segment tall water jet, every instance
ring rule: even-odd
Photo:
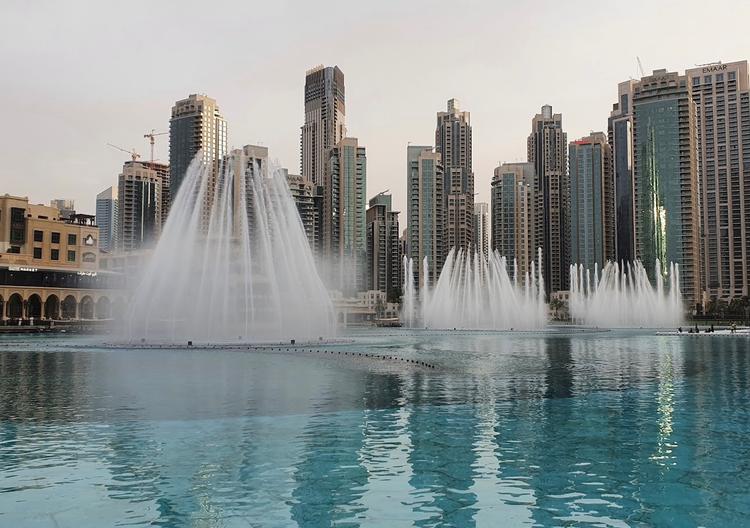
[[[670,263],[668,278],[669,287],[665,289],[665,278],[662,273],[661,263],[657,260],[655,264],[655,284],[651,283],[646,270],[641,262],[619,264],[615,262],[607,262],[600,274],[596,267],[592,283],[590,270],[574,265],[570,266],[570,293],[569,304],[571,317],[574,321],[588,325],[615,328],[641,327],[656,328],[672,328],[682,324],[684,312],[680,290],[679,265]]]
[[[424,326],[431,328],[493,329],[501,330],[514,329],[542,329],[547,323],[547,307],[544,301],[544,287],[540,264],[532,262],[531,270],[520,279],[514,270],[514,280],[509,277],[507,260],[496,251],[487,258],[480,254],[454,249],[450,251],[437,282],[432,289],[424,280],[420,288],[421,322]],[[425,270],[422,277],[428,277]]]
[[[214,342],[267,340],[281,338],[313,338],[334,333],[335,318],[330,297],[319,277],[304,229],[284,175],[277,167],[268,168],[265,158],[260,162],[242,150],[235,150],[222,166],[217,168],[202,163],[197,156],[189,168],[174,200],[160,239],[133,295],[125,325],[126,339],[178,342],[194,339]]]
[[[414,280],[413,260],[404,255],[403,259],[404,275],[404,281],[402,290],[401,315],[401,321],[402,325],[411,328],[415,327],[417,315],[416,296],[416,290]]]

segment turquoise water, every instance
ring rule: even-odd
[[[109,350],[95,347],[93,340],[65,338],[0,338],[0,527],[193,526],[197,527],[298,526],[750,526],[750,340],[736,337],[657,336],[642,332],[507,334],[385,330],[354,333],[353,342],[295,351],[181,350]],[[438,368],[429,369],[398,361],[345,356],[336,352],[376,354],[429,362]]]

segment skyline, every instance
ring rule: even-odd
[[[173,14],[169,7],[139,3],[112,16],[104,6],[82,1],[72,6],[9,4],[0,26],[0,65],[5,73],[7,94],[14,103],[6,112],[6,125],[0,134],[5,192],[28,196],[34,204],[57,198],[72,198],[81,212],[94,213],[96,194],[114,183],[128,156],[105,145],[109,142],[138,151],[147,161],[149,153],[145,132],[168,130],[171,105],[194,92],[214,97],[227,121],[230,148],[252,143],[268,147],[270,156],[293,173],[299,173],[299,139],[304,117],[304,71],[319,64],[340,66],[346,77],[347,135],[357,137],[368,153],[367,199],[388,188],[394,196],[394,209],[406,216],[406,145],[433,144],[435,117],[452,97],[472,116],[476,202],[489,202],[491,174],[500,162],[526,161],[526,141],[533,117],[545,103],[562,115],[569,142],[595,131],[604,131],[620,81],[639,77],[636,56],[641,58],[646,75],[659,68],[681,72],[703,62],[742,60],[750,54],[741,32],[743,15],[750,14],[750,7],[723,2],[712,3],[713,12],[731,13],[720,28],[706,25],[707,15],[698,2],[663,2],[656,7],[634,0],[616,22],[607,7],[574,2],[559,6],[547,1],[542,21],[522,6],[472,2],[462,10],[426,2],[364,6],[359,12],[323,8],[319,5],[244,5],[225,2],[195,19],[190,5]],[[169,143],[163,135],[156,143],[156,158],[167,161]],[[456,29],[467,28],[466,37],[445,39],[447,21]],[[549,48],[550,38],[534,40],[537,34],[560,34],[560,46]],[[199,40],[197,27],[211,27],[208,40]],[[282,20],[289,21],[289,32],[270,31]],[[137,42],[127,28],[139,23]],[[637,41],[628,29],[636,22],[639,28]]]

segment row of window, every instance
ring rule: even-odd
[[[731,71],[727,73],[728,81],[732,81],[736,80],[736,72]],[[716,73],[716,82],[724,82],[724,73]],[[706,75],[703,79],[704,83],[710,84],[712,80],[712,75]],[[695,76],[697,77],[693,77],[693,85],[699,85],[701,80],[699,76]]]
[[[35,242],[43,242],[44,238],[44,232],[40,230],[34,230],[33,237]],[[61,233],[57,232],[51,232],[51,243],[55,244],[59,244],[61,237]],[[77,234],[68,234],[68,238],[67,241],[68,245],[77,245]]]
[[[33,247],[33,259],[43,259],[43,249],[40,247]],[[76,262],[76,251],[72,250],[67,250],[67,262]],[[54,248],[50,250],[50,259],[55,261],[59,260],[59,249]]]

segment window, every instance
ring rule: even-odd
[[[69,250],[67,253],[67,261],[70,262],[75,262],[76,258],[76,252],[72,250]]]
[[[60,242],[60,233],[58,232],[52,232],[51,235],[51,243],[55,244],[59,244]]]
[[[26,242],[25,236],[26,232],[26,227],[25,210],[22,208],[11,208],[10,223],[10,243],[23,244]]]
[[[716,76],[716,82],[723,82],[723,75],[722,73],[718,73]]]
[[[42,257],[42,248],[40,247],[34,247],[33,250],[33,258],[36,259],[41,259]]]
[[[736,78],[736,72],[732,71],[728,72],[728,80],[730,81],[734,81]]]
[[[693,78],[693,85],[696,86],[700,84],[700,77],[696,77],[698,76],[694,77]]]
[[[710,84],[712,76],[711,75],[707,75],[705,76],[704,77],[704,83],[706,84]]]
[[[34,230],[33,236],[35,242],[43,242],[43,231],[39,230]]]
[[[77,236],[74,234],[68,234],[68,245],[76,245],[77,243]]]
[[[55,260],[55,261],[59,260],[59,249],[51,249],[50,256],[51,260]]]

